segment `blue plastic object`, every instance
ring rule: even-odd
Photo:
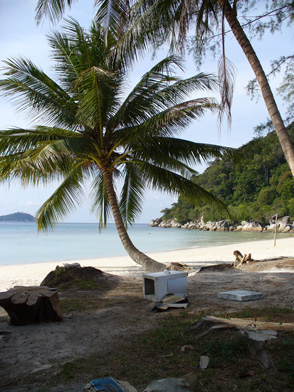
[[[116,380],[113,378],[109,377],[107,378],[95,379],[90,381],[90,385],[95,388],[95,391],[108,392],[127,392],[125,388]]]

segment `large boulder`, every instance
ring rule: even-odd
[[[152,220],[154,219],[151,220],[149,226],[152,227],[158,227],[159,225],[162,221],[162,219],[160,218],[155,218],[157,219]]]
[[[241,223],[243,227],[242,230],[243,231],[260,232],[262,232],[264,228],[262,224],[259,222],[255,220],[252,221],[246,224]]]

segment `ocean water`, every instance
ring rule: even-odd
[[[46,233],[38,232],[36,223],[26,223],[0,222],[0,265],[31,263],[55,261],[67,262],[68,261],[127,255],[120,241],[114,224],[109,224],[106,229],[99,233],[98,225],[94,224],[72,223],[64,223],[56,225],[53,231]],[[273,233],[212,232],[193,231],[181,229],[152,228],[145,224],[137,224],[129,228],[129,234],[135,246],[142,251],[147,253],[187,248],[211,246],[273,238]]]

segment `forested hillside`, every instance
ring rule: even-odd
[[[241,159],[240,163],[234,165],[228,160],[215,161],[202,174],[195,176],[193,180],[222,200],[230,207],[231,219],[238,221],[254,219],[266,224],[269,218],[276,213],[280,216],[290,215],[294,220],[294,179],[284,157],[275,133],[270,131],[266,136],[256,138],[240,148]],[[191,220],[199,220],[201,216],[207,221],[216,221],[226,217],[225,213],[214,209],[208,204],[191,205],[182,194],[176,203],[162,211],[164,219],[177,218],[181,224]],[[294,124],[288,127],[292,140],[294,140]]]

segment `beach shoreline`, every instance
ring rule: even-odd
[[[168,264],[172,262],[178,262],[185,263],[192,267],[196,270],[204,266],[234,261],[233,251],[238,250],[243,254],[251,253],[254,260],[268,259],[279,257],[294,257],[294,235],[293,237],[278,239],[275,247],[273,240],[263,240],[251,241],[213,246],[182,249],[152,253],[148,253],[149,256],[160,262]],[[67,263],[62,261],[60,262],[47,262],[27,264],[5,265],[0,267],[0,291],[4,291],[14,286],[30,286],[39,285],[49,272],[55,269],[57,265],[62,266]],[[78,263],[82,266],[91,266],[100,269],[104,272],[122,276],[128,276],[132,275],[140,278],[145,271],[127,256],[121,256],[71,261],[67,264]]]

